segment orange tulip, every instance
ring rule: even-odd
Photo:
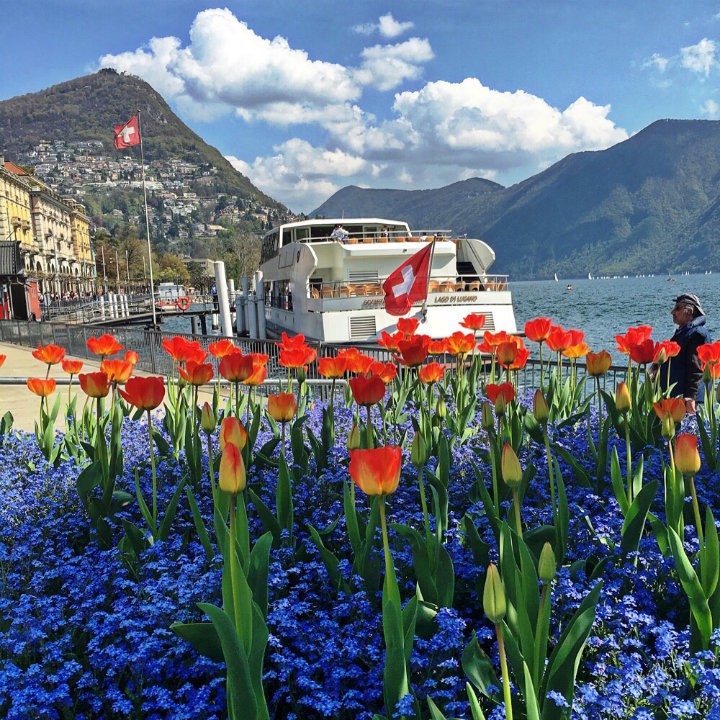
[[[235,445],[238,449],[242,450],[247,442],[248,434],[242,423],[236,417],[228,416],[222,420],[219,433],[219,442],[221,450],[229,443]]]
[[[439,355],[449,353],[449,350],[447,344],[446,339],[442,339],[438,340],[431,340],[428,346],[428,354],[433,355]]]
[[[288,368],[302,368],[311,363],[317,358],[317,351],[306,344],[287,347],[281,347],[278,354],[278,362],[280,366]]]
[[[381,401],[385,394],[385,385],[379,377],[374,375],[369,377],[360,376],[352,378],[349,381],[354,400],[359,405],[367,406],[372,405]]]
[[[508,370],[517,370],[521,369],[525,366],[530,355],[530,351],[527,348],[520,346],[517,353],[515,360],[509,365],[507,367]]]
[[[124,360],[131,363],[132,365],[136,365],[139,360],[139,356],[137,352],[131,350],[127,350],[124,356]]]
[[[444,368],[437,362],[430,362],[420,368],[418,375],[421,382],[425,384],[429,384],[437,382],[443,378],[444,374]]]
[[[124,390],[119,388],[119,392],[124,399],[132,405],[143,410],[152,410],[158,407],[162,403],[165,393],[165,387],[163,377],[152,376],[150,377],[133,377],[128,379]]]
[[[552,326],[552,321],[548,318],[540,317],[526,322],[524,328],[525,334],[528,339],[534,342],[542,343],[548,339]]]
[[[675,357],[680,353],[680,345],[672,340],[665,340],[655,344],[655,351],[652,362],[656,364],[661,364],[665,362],[670,358]]]
[[[53,344],[50,344],[45,346],[39,345],[37,349],[32,352],[33,357],[50,366],[60,363],[65,358],[65,349]]]
[[[167,351],[176,363],[184,363],[191,360],[200,363],[204,362],[207,356],[207,352],[202,347],[198,341],[190,341],[180,336],[175,336],[171,338],[167,338],[162,341],[162,347]]]
[[[619,412],[627,412],[631,407],[632,402],[629,390],[625,382],[620,382],[616,390],[615,400],[616,408]]]
[[[191,385],[197,386],[206,384],[213,378],[213,365],[209,363],[198,363],[191,360],[186,362],[184,367],[180,367],[178,372],[181,378]]]
[[[449,353],[458,357],[464,357],[475,349],[476,345],[476,340],[473,333],[466,334],[459,331],[457,331],[445,339],[447,349]]]
[[[391,362],[384,363],[379,361],[376,361],[369,367],[368,372],[379,377],[386,386],[395,379],[397,375],[397,368],[395,364]]]
[[[56,380],[52,378],[47,379],[35,378],[29,378],[27,381],[27,386],[30,391],[39,396],[44,398],[53,393],[56,387]]]
[[[497,348],[496,353],[497,360],[499,364],[506,368],[513,364],[517,358],[518,352],[518,347],[516,343],[511,341],[501,343]]]
[[[79,360],[64,359],[61,364],[62,370],[70,375],[77,375],[81,370],[83,366],[83,361]]]
[[[394,493],[399,484],[402,458],[401,448],[390,446],[372,449],[359,449],[350,451],[350,474],[356,485],[368,495],[386,495]]]
[[[586,359],[587,374],[594,377],[598,377],[607,373],[611,365],[612,361],[610,353],[605,350],[603,350],[597,353],[587,352]]]
[[[565,349],[562,354],[566,357],[572,359],[576,359],[582,357],[586,355],[590,352],[589,346],[584,342],[572,345]]]
[[[126,382],[133,372],[134,366],[130,363],[124,360],[116,359],[106,359],[101,362],[100,367],[101,371],[106,374],[110,383],[117,384],[122,384]]]
[[[347,359],[343,357],[339,357],[325,357],[319,358],[317,362],[318,372],[322,377],[339,379],[343,377],[347,369]]]
[[[419,320],[416,318],[410,318],[400,317],[397,322],[397,331],[407,338],[415,334],[419,325]]]
[[[269,395],[267,409],[269,415],[275,420],[282,423],[289,422],[294,416],[297,409],[297,402],[294,393],[278,393],[280,394]]]
[[[470,313],[459,324],[464,327],[475,332],[483,328],[486,322],[486,316],[483,314]]]
[[[243,382],[244,385],[249,386],[258,386],[263,384],[267,376],[267,368],[266,364],[254,362],[253,363],[253,370],[250,376],[247,377]]]
[[[108,395],[110,388],[110,383],[107,375],[103,372],[92,372],[94,373],[79,374],[78,379],[82,389],[89,397],[98,398],[104,397]]]
[[[701,464],[700,457],[697,448],[697,437],[687,433],[682,433],[676,436],[675,444],[674,463],[676,468],[685,476],[693,476],[699,471]]]
[[[108,334],[104,334],[99,337],[90,337],[86,342],[88,349],[94,354],[104,358],[115,354],[124,348],[124,346],[120,345],[113,335]]]
[[[250,355],[243,355],[239,349],[221,358],[219,366],[219,372],[222,377],[231,382],[240,382],[244,381],[252,375],[254,370],[253,359]]]
[[[397,332],[391,335],[385,331],[381,331],[381,337],[377,340],[377,344],[391,352],[399,352],[399,347],[398,343],[406,337],[402,332]]]
[[[5,354],[0,354],[0,367],[2,367],[7,357]]]
[[[504,482],[511,488],[516,488],[521,484],[523,473],[518,457],[512,447],[507,443],[505,443],[502,451],[501,460],[501,471]]]
[[[233,352],[237,349],[231,340],[227,338],[224,338],[220,340],[209,344],[209,350],[210,354],[217,358],[222,358]]]
[[[246,488],[246,472],[241,453],[237,446],[232,443],[227,443],[223,448],[220,462],[218,483],[221,490],[231,494],[236,494]]]
[[[671,417],[674,422],[681,422],[685,416],[686,412],[686,408],[684,399],[680,397],[674,397],[672,398],[666,398],[654,403],[653,407],[656,414],[661,421],[666,417]]]

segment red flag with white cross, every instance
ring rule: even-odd
[[[391,316],[403,316],[409,312],[413,304],[426,299],[427,295],[428,281],[433,243],[432,242],[411,257],[390,274],[383,284],[385,309]]]
[[[116,149],[121,149],[139,144],[141,140],[140,136],[137,116],[134,116],[125,123],[114,127],[114,134],[115,132],[114,142]]]

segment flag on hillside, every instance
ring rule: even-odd
[[[402,316],[408,313],[414,303],[426,299],[431,256],[433,244],[432,242],[399,266],[383,283],[384,300],[386,312],[394,316]]]
[[[137,114],[125,123],[114,127],[114,134],[115,132],[114,142],[116,149],[121,149],[139,144],[141,139],[140,137]]]

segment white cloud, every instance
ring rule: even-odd
[[[718,119],[720,116],[720,104],[712,99],[707,99],[701,107],[700,111],[703,116],[712,119]]]
[[[644,63],[643,67],[650,67],[655,69],[662,73],[666,71],[670,63],[669,59],[657,53],[655,53]]]
[[[702,74],[707,77],[715,64],[716,49],[717,47],[715,41],[703,37],[697,44],[687,47],[681,48],[681,66],[698,74]]]
[[[362,51],[363,62],[360,68],[354,75],[355,79],[362,84],[375,87],[382,91],[386,91],[395,88],[405,81],[417,79],[421,74],[420,64],[431,60],[434,56],[429,42],[425,39],[412,38],[402,43],[394,45],[376,45]]]
[[[395,38],[407,31],[411,30],[414,26],[413,22],[399,22],[389,13],[380,17],[377,23],[370,23],[355,25],[352,29],[355,33],[369,36],[377,32],[384,37],[389,38]]]

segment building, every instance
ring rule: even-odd
[[[64,198],[52,190],[31,172],[0,157],[0,240],[19,242],[26,278],[38,281],[41,293],[62,296],[72,295],[79,296],[94,291],[96,274],[94,255],[90,244],[89,221],[83,205],[74,199]]]

